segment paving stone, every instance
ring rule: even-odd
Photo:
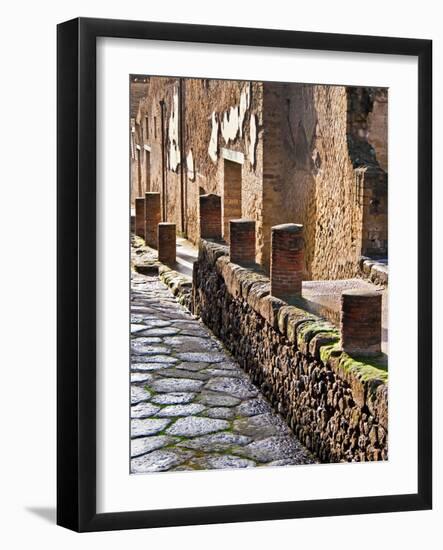
[[[197,393],[183,392],[170,392],[172,393],[159,394],[155,395],[151,398],[152,403],[163,405],[176,404],[182,404],[191,402],[195,397]]]
[[[208,333],[208,329],[200,322],[194,318],[188,313],[184,320],[183,317],[177,318],[172,318],[172,322],[174,323],[174,326],[176,326],[182,330],[188,327],[191,329],[199,329],[203,330],[205,335],[209,334]],[[182,308],[179,312],[182,313]],[[171,312],[172,316],[174,312]]]
[[[146,372],[151,371],[156,371],[164,369],[172,368],[174,365],[173,363],[163,363],[158,362],[154,363],[132,363],[131,366],[131,371],[139,372],[140,371]]]
[[[192,459],[189,463],[194,469],[227,469],[238,468],[255,467],[256,465],[254,461],[230,455],[209,455],[209,454],[202,457]]]
[[[197,400],[202,403],[211,406],[231,407],[237,405],[241,402],[238,398],[220,393],[216,392],[207,391],[203,391],[198,395]]]
[[[153,308],[145,306],[138,306],[132,303],[131,304],[131,312],[134,314],[151,314],[155,313],[155,309],[154,311]]]
[[[146,419],[137,419],[131,420],[131,438],[142,436],[154,435],[163,430],[169,425],[171,421],[165,418],[160,419],[152,418]]]
[[[166,377],[183,378],[199,380],[204,381],[208,380],[210,377],[209,375],[203,372],[193,371],[189,371],[182,369],[170,368],[159,373],[161,376]]]
[[[146,336],[160,337],[173,335],[178,333],[178,329],[172,326],[168,326],[170,327],[166,327],[162,328],[163,327],[148,329],[142,333],[145,337]]]
[[[217,363],[223,361],[224,355],[218,352],[184,352],[182,353],[177,353],[176,356],[183,361],[198,362]]]
[[[144,323],[145,320],[155,319],[156,318],[155,315],[151,314],[153,315],[135,314],[131,313],[131,323],[135,323],[133,324],[140,323]]]
[[[227,370],[231,370],[235,372],[237,372],[244,373],[241,369],[238,364],[232,361],[223,361],[219,363],[218,362],[215,368],[218,369]]]
[[[246,436],[230,433],[232,432],[218,432],[218,433],[186,439],[178,443],[176,446],[183,447],[205,452],[222,452],[238,446],[245,445],[253,441],[252,438]]]
[[[288,426],[283,421],[283,420],[272,413],[265,413],[258,415],[239,419],[234,421],[233,426],[234,431],[254,438],[255,439],[260,439],[276,435],[286,435],[291,432]]]
[[[169,321],[158,319],[150,319],[152,320],[147,320],[143,323],[146,325],[146,328],[162,328],[167,327],[171,325],[171,321]]]
[[[239,416],[246,417],[266,413],[270,411],[270,406],[263,398],[259,397],[254,399],[249,399],[241,403],[236,409],[236,414]]]
[[[131,361],[138,363],[143,363],[141,362],[150,363],[175,363],[179,360],[172,356],[166,355],[136,355],[131,357]]]
[[[199,380],[195,380],[183,378],[167,378],[163,379],[159,379],[151,384],[152,389],[156,392],[164,393],[171,392],[185,392],[190,391],[190,392],[199,390],[203,384],[203,382]]]
[[[204,338],[191,336],[175,336],[173,337],[167,337],[163,340],[166,345],[171,346],[174,350],[182,352],[204,352],[211,348],[216,349],[213,343],[208,337]]]
[[[131,323],[131,334],[135,334],[136,333],[144,330],[147,328],[146,325],[140,324],[135,324]]]
[[[143,337],[144,342],[149,345],[162,344],[162,339],[159,337]],[[132,340],[136,339],[141,338],[139,334],[138,335],[134,335],[132,336]]]
[[[256,441],[255,441],[243,447],[238,452],[247,457],[260,462],[268,462],[296,457],[298,454],[306,460],[307,454],[305,450],[293,436],[275,436]]]
[[[191,415],[195,415],[205,410],[205,406],[201,404],[195,403],[191,403],[189,404],[180,404],[170,405],[163,408],[155,415],[158,417],[182,417]]]
[[[189,437],[194,437],[229,428],[230,426],[229,422],[224,420],[204,418],[205,417],[190,416],[178,419],[168,428],[167,433],[170,435],[175,435]]]
[[[170,355],[171,351],[170,347],[162,345],[154,345],[141,341],[144,339],[140,338],[141,339],[133,339],[131,342],[131,353],[139,354],[144,355]]]
[[[143,402],[135,405],[131,406],[131,418],[146,418],[152,416],[157,413],[160,409],[160,407],[147,402]]]
[[[310,457],[305,454],[307,453],[301,453],[297,456],[292,458],[284,459],[277,460],[266,463],[266,466],[270,466],[270,467],[274,466],[276,467],[285,466],[300,465],[310,463]],[[317,462],[315,459],[311,458],[312,464]]]
[[[206,373],[212,377],[231,377],[240,378],[243,376],[241,372],[233,370],[221,369],[213,368],[209,368],[204,371]]]
[[[137,384],[149,382],[153,380],[154,378],[152,374],[147,372],[146,373],[138,372],[132,372],[131,375],[131,383],[135,383]]]
[[[170,470],[173,467],[181,464],[190,458],[193,454],[176,450],[164,449],[160,449],[152,452],[132,459],[131,462],[131,472],[134,474],[153,472],[158,472]]]
[[[136,404],[144,401],[148,401],[149,400],[151,396],[151,392],[147,391],[144,387],[140,386],[131,386],[131,404]]]
[[[198,337],[202,338],[209,339],[209,336],[208,331],[200,328],[181,328],[180,332],[180,336],[187,337]]]
[[[143,437],[131,440],[131,457],[135,457],[158,449],[174,443],[178,441],[178,439],[171,436],[159,435],[161,436],[153,436]]]
[[[214,418],[227,419],[225,420],[231,419],[235,417],[235,412],[232,408],[224,407],[212,407],[214,408],[210,408],[205,411],[204,416],[208,417],[209,418]]]
[[[233,377],[216,377],[208,381],[204,388],[213,391],[222,392],[242,399],[256,396],[258,394],[258,390],[248,380],[232,378]]]
[[[199,371],[205,369],[207,369],[208,365],[208,363],[198,362],[183,362],[176,365],[176,369],[181,369],[189,371]]]

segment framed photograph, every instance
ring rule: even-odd
[[[432,507],[431,380],[432,321],[431,270],[431,163],[432,43],[428,40],[81,18],[58,25],[58,502],[57,523],[76,532],[417,510]]]

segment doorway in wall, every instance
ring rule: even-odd
[[[239,219],[242,215],[242,202],[241,198],[242,182],[242,165],[239,163],[224,159],[224,175],[223,198],[223,237],[226,242],[229,242],[229,221],[232,219]]]

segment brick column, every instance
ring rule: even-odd
[[[271,295],[286,300],[301,295],[304,266],[304,250],[303,225],[290,223],[272,227],[271,232],[271,263],[270,267],[271,289]]]
[[[205,195],[200,195],[199,199],[200,211],[199,215],[200,219],[200,238],[221,239],[221,197],[214,194],[207,194]]]
[[[231,262],[241,265],[249,265],[255,263],[256,247],[255,221],[240,219],[235,220],[230,220],[229,224],[230,236],[230,256]]]
[[[160,193],[154,192],[147,192],[145,195],[145,209],[144,213],[145,233],[145,240],[147,245],[154,248],[157,248],[157,227],[161,220],[161,204]]]
[[[349,353],[360,354],[380,353],[381,349],[382,311],[382,292],[352,289],[343,291],[341,298],[341,346],[343,350]]]
[[[145,237],[144,228],[144,207],[145,201],[143,197],[137,197],[135,200],[135,234],[143,238]]]
[[[158,260],[163,263],[169,265],[176,263],[176,225],[173,223],[163,222],[158,224]]]

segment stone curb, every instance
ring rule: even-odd
[[[387,287],[389,279],[389,273],[388,266],[381,263],[376,260],[363,256],[359,260],[360,273],[361,277],[375,284],[380,286]]]

